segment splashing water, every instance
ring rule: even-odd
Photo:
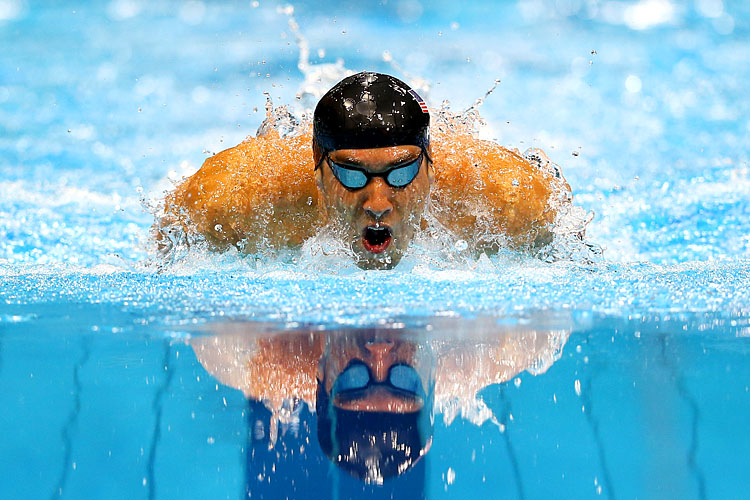
[[[497,226],[513,222],[498,222],[498,212],[504,210],[493,198],[498,181],[487,177],[496,168],[484,150],[491,145],[503,158],[511,154],[493,143],[478,142],[477,136],[485,122],[477,109],[497,86],[497,82],[482,98],[477,99],[472,107],[459,114],[451,113],[447,103],[433,113],[432,135],[435,144],[437,187],[430,199],[423,222],[417,229],[417,243],[411,251],[443,267],[456,264],[456,257],[482,254],[486,248],[495,253],[510,246],[508,235]],[[251,157],[243,151],[242,161],[247,166],[227,167],[251,171],[257,177],[259,169],[265,169],[261,180],[269,185],[282,185],[291,177],[297,177],[296,185],[305,186],[309,194],[313,183],[309,148],[311,127],[310,114],[306,111],[297,117],[288,105],[274,107],[267,97],[266,117],[258,129],[256,137],[248,137],[244,142],[260,152]],[[572,204],[570,190],[557,165],[553,164],[541,150],[530,149],[520,156],[516,150],[516,163],[526,161],[550,181],[551,189],[545,210],[557,215],[549,222],[553,238],[534,253],[547,261],[566,259],[587,262],[600,253],[598,247],[584,241],[585,228],[593,216]],[[264,235],[251,243],[240,234],[236,247],[245,253],[277,254],[279,241],[299,239],[300,227],[310,223],[305,221],[316,216],[313,196],[308,195],[308,203],[300,205],[304,212],[296,213],[293,208],[279,216],[277,207],[268,199],[258,198],[258,205],[252,207],[256,222],[252,229],[241,230],[246,234]],[[173,261],[178,246],[183,254],[186,247],[194,247],[204,251],[213,247],[204,240],[205,233],[194,229],[213,221],[191,218],[189,213],[176,212],[170,208],[166,218],[160,216],[165,207],[160,203],[155,214],[160,221],[159,244]],[[306,232],[306,255],[320,254],[333,255],[330,249],[336,247],[341,258],[350,258],[355,254],[348,243],[332,244],[327,241],[344,231],[323,231],[316,225]],[[458,236],[447,229],[448,221],[462,218],[476,220]],[[307,158],[307,168],[293,172],[283,166],[284,162],[299,163],[299,160],[284,160],[292,155],[296,158]],[[223,224],[215,224],[208,231],[218,243],[226,229]],[[267,154],[262,151],[272,151],[277,164],[269,169],[253,161],[267,162]],[[233,200],[229,186],[225,186],[214,196]],[[287,234],[276,223],[280,217],[288,217]],[[456,183],[455,179],[474,179],[472,187]],[[291,191],[279,195],[297,199],[304,196],[299,193]],[[167,204],[177,201],[181,195],[178,188],[177,198],[168,198]],[[200,192],[207,180],[196,180]],[[522,183],[515,178],[511,184],[516,189]],[[261,193],[267,188],[260,183],[256,187]],[[315,239],[309,239],[310,234],[319,234]],[[280,235],[267,234],[281,231]]]

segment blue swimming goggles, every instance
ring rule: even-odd
[[[413,181],[419,172],[419,170],[424,154],[421,154],[417,159],[405,164],[395,166],[385,172],[373,173],[361,168],[348,165],[344,165],[334,162],[327,156],[328,162],[334,175],[343,186],[351,190],[356,190],[365,187],[371,178],[376,177],[380,177],[384,179],[387,185],[396,188],[401,188],[405,187]]]
[[[375,382],[368,366],[360,360],[354,359],[337,378],[333,387],[333,393],[340,397],[355,397],[372,386],[385,386],[395,392],[411,397],[425,398],[425,393],[421,379],[414,367],[404,364],[396,364],[390,367],[387,379],[383,382]]]

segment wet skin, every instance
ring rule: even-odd
[[[551,241],[554,222],[560,210],[569,206],[572,198],[569,187],[557,170],[550,169],[548,158],[537,164],[490,141],[483,141],[467,135],[446,134],[435,129],[429,156],[435,161],[425,168],[425,159],[416,179],[404,188],[391,188],[380,178],[374,178],[360,191],[349,191],[338,183],[310,134],[283,138],[275,134],[256,137],[208,158],[199,171],[187,179],[164,199],[164,214],[156,220],[153,231],[160,250],[166,254],[176,245],[205,241],[213,249],[221,251],[232,245],[247,255],[271,249],[298,248],[308,239],[319,233],[322,223],[340,227],[357,255],[355,259],[362,268],[386,269],[395,266],[412,237],[414,227],[422,223],[420,217],[428,194],[436,221],[455,236],[470,243],[478,256],[482,252],[494,253],[499,248],[493,238],[485,239],[486,235],[506,236],[508,248],[525,250],[539,248]],[[375,212],[383,197],[393,208],[379,217],[393,222],[393,239],[383,253],[374,254],[363,247],[361,229],[378,218],[365,213],[365,197],[374,194],[369,207]],[[378,150],[340,150],[329,153],[333,158],[369,161],[368,171],[388,170],[384,165],[420,155],[416,146],[401,146],[385,152]]]
[[[384,338],[373,339],[349,338],[330,347],[329,353],[321,364],[318,377],[325,380],[325,389],[330,395],[337,378],[347,367],[352,360],[360,360],[369,368],[373,381],[377,383],[385,382],[388,378],[391,367],[400,364],[405,364],[414,367],[419,376],[426,391],[430,386],[432,360],[425,358],[425,354],[419,351],[414,343]],[[333,404],[345,410],[400,413],[414,412],[420,410],[425,402],[418,398],[395,393],[384,387],[376,386],[367,390],[360,397],[342,399],[333,394]]]
[[[315,161],[320,166],[314,171],[324,218],[340,230],[346,242],[350,243],[357,258],[357,264],[364,269],[388,269],[399,263],[421,221],[424,209],[434,177],[431,164],[418,146],[397,146],[385,148],[335,150],[324,157],[316,150]],[[419,173],[409,185],[400,188],[389,186],[382,177],[374,177],[361,189],[353,190],[345,188],[333,174],[328,160],[342,165],[356,167],[372,173],[381,173],[414,160],[421,157]],[[391,240],[384,249],[369,244],[365,235],[368,227],[386,227],[390,230]]]

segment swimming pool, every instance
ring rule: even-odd
[[[750,409],[747,339],[750,333],[750,203],[748,61],[750,6],[740,1],[523,1],[502,3],[365,2],[355,10],[345,1],[287,5],[262,2],[140,2],[133,0],[53,6],[15,0],[0,0],[0,53],[0,379],[3,383],[0,446],[1,498],[230,498],[467,497],[514,498],[742,498],[750,442],[742,428]],[[600,260],[571,258],[550,263],[509,252],[478,260],[414,252],[391,272],[362,271],[346,261],[309,252],[290,256],[249,258],[196,250],[165,264],[153,255],[147,232],[154,219],[149,209],[176,180],[197,170],[206,155],[237,144],[262,123],[267,92],[275,105],[294,103],[304,81],[290,15],[309,44],[312,71],[341,67],[384,71],[429,82],[429,105],[436,107],[447,98],[454,112],[466,109],[500,78],[500,85],[479,109],[487,123],[479,133],[514,148],[541,147],[563,170],[581,209],[595,213],[586,238],[605,250]],[[486,353],[493,342],[519,343],[524,361],[509,361],[505,380],[481,386],[468,372],[442,371],[456,384],[478,391],[482,404],[444,394],[427,456],[406,473],[379,485],[351,479],[321,453],[314,415],[303,401],[288,402],[277,428],[266,405],[221,382],[217,364],[201,357],[198,341],[232,343],[234,338],[288,338],[303,330],[334,336],[376,329],[399,332],[459,368],[462,353]],[[522,342],[528,339],[553,339],[538,352]]]

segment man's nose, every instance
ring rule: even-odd
[[[382,178],[377,177],[371,180],[371,186],[368,186],[368,195],[363,207],[367,214],[376,220],[378,220],[384,217],[393,210],[393,206],[389,198],[389,187]]]
[[[382,382],[386,380],[391,363],[389,361],[389,354],[394,345],[392,342],[377,342],[373,343],[367,343],[366,348],[372,357],[371,368],[373,376],[377,382]]]

